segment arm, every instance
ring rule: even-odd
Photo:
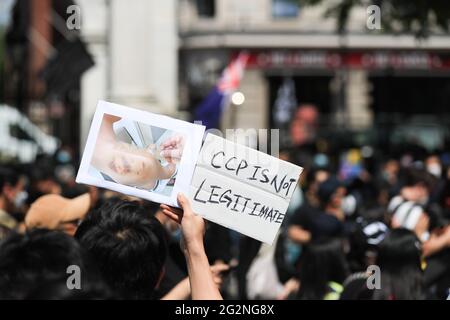
[[[288,235],[291,240],[299,244],[303,244],[308,243],[311,239],[311,233],[308,231],[296,225],[291,225],[288,229]]]
[[[424,257],[428,257],[438,252],[447,247],[450,247],[450,227],[447,227],[444,232],[440,235],[432,234],[432,235],[429,240],[424,243],[422,248]]]
[[[161,298],[161,300],[184,300],[188,299],[191,294],[191,290],[190,286],[189,277],[186,278],[179,282],[171,291]],[[229,266],[225,264],[217,264],[210,267],[210,268],[214,278],[215,285],[219,288],[222,283],[222,275],[221,273],[229,269]]]
[[[288,280],[284,285],[282,293],[278,295],[277,300],[287,300],[290,294],[298,292],[300,285],[300,284],[299,280],[295,278],[292,278]]]
[[[178,201],[182,209],[173,208],[166,205],[161,205],[164,214],[181,224],[181,228],[183,236],[181,245],[186,259],[193,300],[222,300],[222,297],[214,281],[213,277],[204,248],[203,241],[205,226],[203,218],[195,215],[191,208],[189,201],[181,192],[178,196]]]
[[[162,296],[161,300],[187,300],[189,297],[191,293],[190,285],[189,281],[189,277],[187,277],[181,281],[169,292],[163,297]]]
[[[108,159],[112,157],[111,152],[113,146],[116,141],[115,134],[113,128],[113,123],[118,121],[122,118],[107,114],[104,114],[99,131],[95,146],[94,152],[92,158],[92,164],[99,169],[107,168],[107,164]]]
[[[209,265],[208,260],[203,247],[203,243],[201,246],[195,247],[191,247],[188,252],[185,253],[188,271],[192,292],[192,300],[222,300],[221,294],[215,284],[213,278]]]

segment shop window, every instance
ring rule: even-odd
[[[204,18],[213,18],[215,15],[215,0],[196,0],[196,4],[198,16]]]
[[[275,18],[295,18],[298,16],[299,10],[299,0],[272,0],[272,17]]]

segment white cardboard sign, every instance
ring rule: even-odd
[[[298,180],[303,168],[242,145],[237,144],[214,135],[208,134],[199,155],[190,188],[190,196],[194,211],[206,219],[266,243],[272,244],[286,213],[291,197],[297,185]]]

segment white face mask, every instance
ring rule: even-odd
[[[14,201],[14,206],[17,208],[21,208],[25,203],[28,197],[28,193],[25,191],[21,191],[15,196]]]
[[[431,174],[439,178],[441,177],[442,173],[442,168],[440,164],[436,163],[431,163],[426,166],[427,171]]]
[[[341,205],[341,209],[344,211],[345,215],[349,216],[355,213],[357,204],[356,198],[352,195],[350,194],[343,198]]]
[[[417,202],[418,204],[425,205],[428,203],[429,199],[429,197],[427,196],[422,199],[419,199]]]

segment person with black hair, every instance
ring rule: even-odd
[[[425,271],[425,283],[428,289],[434,285],[443,286],[447,286],[450,282],[447,267],[450,260],[450,225],[439,203],[428,201],[436,178],[423,169],[412,168],[407,171],[404,180],[404,186],[401,190],[400,194],[392,199],[389,205],[388,210],[392,216],[391,227],[404,227],[415,232],[421,241],[423,255],[427,260],[427,267]]]
[[[367,272],[358,272],[350,275],[344,282],[343,286],[343,290],[340,296],[340,300],[372,300],[374,290],[370,289],[367,285],[368,278],[369,276]]]
[[[298,292],[298,298],[303,300],[338,300],[342,290],[342,284],[349,273],[348,266],[345,257],[342,240],[329,238],[322,238],[305,246],[304,251],[300,259],[298,271],[298,276],[300,284],[300,288]]]
[[[8,234],[12,231],[18,229],[18,222],[13,215],[14,211],[16,210],[18,197],[23,189],[23,186],[20,182],[20,177],[18,173],[11,169],[5,168],[0,168],[0,239],[4,238]]]
[[[28,193],[27,203],[30,205],[40,197],[47,194],[62,194],[62,187],[58,182],[55,176],[53,161],[52,159],[47,157],[43,157],[36,161],[30,170],[29,178]]]
[[[405,172],[403,184],[399,194],[391,199],[388,206],[388,213],[391,219],[391,227],[396,228],[401,227],[413,230],[422,241],[426,241],[429,236],[429,231],[428,229],[430,216],[426,209],[433,184],[433,178],[429,173],[422,169],[411,168]]]
[[[66,285],[69,275],[67,272],[69,266],[78,266],[81,273],[80,283],[81,285],[81,290],[86,287],[87,283],[98,277],[96,268],[91,262],[88,255],[81,247],[75,239],[59,231],[52,231],[45,229],[34,229],[22,235],[14,233],[9,236],[0,243],[0,299],[24,299],[35,290],[40,287],[43,288],[48,283],[58,283]]]
[[[375,263],[376,256],[379,244],[384,238],[389,229],[382,221],[371,221],[359,217],[353,226],[347,237],[350,248],[347,258],[352,272],[358,272],[366,270],[367,267]]]
[[[181,234],[178,224],[164,214],[160,208],[158,203],[154,203],[149,201],[144,201],[143,205],[147,210],[150,213],[161,223],[164,228],[167,247],[167,257],[164,266],[164,275],[158,287],[155,291],[155,297],[159,299],[163,298],[187,277],[187,273],[185,260],[179,244],[179,237]],[[190,294],[190,287],[189,289],[187,293]],[[189,284],[187,280],[187,288]]]
[[[149,201],[143,201],[143,204],[149,212],[153,214],[164,227],[166,241],[168,245],[167,256],[164,267],[164,275],[158,287],[155,291],[155,297],[164,300],[183,300],[190,299],[191,291],[186,263],[184,255],[180,247],[180,243],[181,231],[178,223],[174,221],[161,211],[162,210],[157,203],[153,203]],[[230,267],[226,264],[220,261],[215,261],[211,258],[216,256],[216,251],[212,257],[207,254],[209,262],[214,261],[211,265],[211,269],[216,285],[220,288],[223,283],[226,274]],[[205,246],[207,241],[205,232]]]
[[[423,276],[421,255],[422,257],[422,248],[421,243],[415,233],[404,228],[392,229],[380,244],[378,255],[376,261],[381,271],[380,278],[380,289],[375,290],[373,294],[373,299],[378,300],[413,300],[424,299]]]
[[[164,240],[164,231],[160,223],[145,210],[139,203],[122,200],[113,200],[105,203],[98,211],[91,211],[77,229],[75,236],[81,244],[94,258],[107,284],[122,297],[132,299],[150,299],[162,275],[162,269],[166,256],[166,244]]]
[[[305,244],[309,242],[323,237],[327,238],[334,237],[339,237],[344,231],[344,226],[343,221],[345,218],[342,208],[342,201],[345,195],[346,191],[345,187],[334,177],[329,177],[319,184],[317,189],[318,207],[314,207],[308,203],[299,208],[289,221],[290,225],[288,229],[289,238],[293,241],[300,244]]]
[[[52,280],[45,282],[40,286],[39,286],[26,296],[25,300],[116,300],[120,298],[113,293],[109,287],[102,281],[100,277],[92,278],[90,281],[84,281],[83,285],[80,290],[73,289],[69,289],[65,280]]]
[[[106,283],[121,297],[129,299],[149,299],[154,298],[155,290],[158,286],[164,271],[164,265],[167,253],[164,230],[159,221],[154,217],[140,204],[136,202],[121,200],[106,201],[98,210],[90,211],[77,230],[75,236],[95,259]],[[191,295],[193,299],[222,299],[214,281],[203,246],[204,222],[202,218],[194,214],[186,197],[180,194],[178,199],[181,209],[161,205],[162,212],[181,225],[184,253],[186,258],[191,289]]]
[[[446,173],[446,186],[439,203],[441,210],[441,218],[432,232],[430,238],[423,246],[424,254],[426,257],[427,266],[424,275],[424,282],[429,291],[434,298],[445,299],[449,295],[450,281],[450,196],[450,166]]]

